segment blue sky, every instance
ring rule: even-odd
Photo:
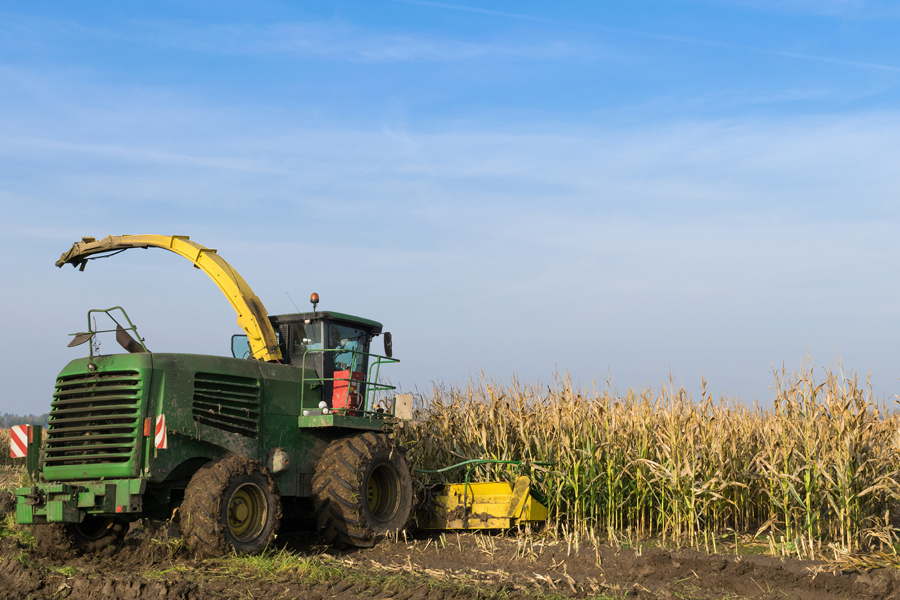
[[[900,8],[896,3],[843,0],[652,0],[621,3],[455,2],[383,1],[365,2],[0,3],[0,197],[7,342],[0,353],[6,383],[0,394],[0,412],[45,412],[57,370],[82,352],[66,348],[67,334],[83,329],[88,308],[123,305],[153,350],[226,354],[236,326],[231,309],[214,286],[184,260],[163,251],[132,251],[79,272],[52,264],[79,237],[129,233],[185,234],[217,250],[240,271],[273,314],[306,310],[310,292],[319,292],[322,307],[381,320],[393,334],[398,364],[391,379],[406,389],[427,390],[431,382],[460,383],[479,376],[547,382],[566,369],[580,384],[611,377],[618,387],[658,385],[671,373],[696,393],[703,373],[712,392],[769,402],[772,367],[795,369],[807,353],[821,366],[841,357],[845,368],[870,373],[878,397],[900,393],[898,266],[900,163]]]

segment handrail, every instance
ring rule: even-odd
[[[377,359],[369,366],[368,381],[377,382],[380,376],[380,368],[382,364],[398,363],[400,359],[393,359],[395,358],[379,355],[369,354]],[[389,386],[382,384],[386,386],[384,389],[396,389],[396,386]],[[372,374],[373,369],[375,369],[375,374],[373,378]]]
[[[217,254],[217,250],[208,248],[190,240],[189,236],[135,235],[108,236],[99,241],[91,237],[86,237],[72,245],[71,249],[62,255],[56,263],[57,268],[69,263],[83,271],[87,261],[102,257],[95,255],[135,248],[158,247],[175,253],[187,259],[210,277],[227,298],[237,314],[237,324],[247,334],[252,357],[262,361],[277,362],[282,358],[274,331],[262,302],[236,270]]]
[[[122,327],[109,312],[118,309],[122,314],[130,327],[121,329],[125,331],[130,330],[134,332],[137,344],[138,342],[145,352],[150,352],[137,330],[137,328],[130,319],[125,310],[120,305],[106,309],[90,309],[87,314],[88,328],[86,332],[91,334],[116,332],[116,329],[104,330],[92,330],[91,317],[91,313],[105,313],[118,327]],[[94,345],[92,340],[90,345],[89,356],[93,358]],[[70,334],[76,336],[82,334]]]
[[[304,396],[307,382],[344,381],[348,382],[348,395],[350,382],[354,381],[365,386],[365,392],[363,396],[363,412],[367,412],[365,408],[367,406],[370,387],[376,391],[393,390],[397,387],[377,382],[377,377],[380,372],[380,365],[387,363],[396,363],[401,361],[393,358],[380,355],[342,348],[307,348],[303,354],[303,373],[301,377],[301,406],[304,406]],[[306,374],[308,370],[306,358],[309,353],[325,353],[328,352],[352,353],[353,357],[350,367],[350,377],[323,377],[307,378]],[[377,359],[369,368],[368,377],[371,377],[372,368],[379,364],[375,379],[356,380],[352,379],[352,373],[356,372],[353,368],[356,363],[357,355],[372,357]]]

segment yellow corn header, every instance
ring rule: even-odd
[[[478,458],[435,471],[416,470],[422,473],[439,473],[469,464],[464,483],[441,484],[428,489],[426,498],[416,515],[417,526],[424,529],[508,529],[522,524],[544,522],[548,516],[548,508],[532,495],[530,477],[520,476],[513,482],[484,482],[470,483],[468,479],[472,469],[479,464],[494,463],[523,465],[518,461],[484,460]]]

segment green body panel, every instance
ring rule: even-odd
[[[274,475],[282,496],[310,497],[311,481],[318,460],[332,439],[364,430],[384,430],[385,419],[369,416],[325,415],[303,417],[303,410],[317,408],[322,396],[322,384],[315,381],[315,374],[296,366],[227,357],[168,353],[135,353],[76,359],[68,364],[59,375],[50,416],[42,474],[47,482],[17,490],[17,519],[20,523],[77,522],[87,514],[137,518],[152,514],[166,519],[175,499],[197,469],[209,461],[231,453],[244,455],[267,466],[276,449],[288,453],[288,468]],[[157,449],[154,440],[158,416],[165,415],[167,449]],[[84,429],[79,436],[74,429],[80,423]]]
[[[264,394],[257,361],[201,355],[153,353],[153,378],[151,386],[150,413],[156,423],[156,416],[164,415],[168,439],[168,449],[158,451],[152,443],[148,444],[148,456],[145,464],[151,481],[164,481],[181,464],[192,458],[214,459],[229,453],[242,454],[259,461],[261,452],[259,431],[264,427],[263,399]]]
[[[297,417],[297,425],[301,428],[330,428],[335,427],[352,429],[373,430],[380,430],[382,426],[383,421],[377,418],[361,416],[352,416],[340,414],[330,414],[326,415],[304,416]]]
[[[82,479],[138,477],[141,466],[142,425],[148,406],[152,360],[150,354],[128,354],[96,358],[97,372],[89,371],[89,358],[78,359],[69,363],[58,375],[51,407],[49,431],[55,431],[60,444],[53,442],[47,447],[43,473],[48,481]],[[99,411],[107,415],[104,424],[95,425]],[[96,407],[85,408],[86,399],[95,400]],[[72,460],[73,454],[87,457],[81,461]]]

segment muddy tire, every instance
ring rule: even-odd
[[[331,442],[318,462],[313,479],[313,501],[318,531],[325,542],[339,548],[354,547],[372,547],[379,536],[405,529],[411,518],[413,507],[413,489],[411,472],[404,452],[384,435],[369,432],[360,435],[338,439]]]
[[[179,510],[181,533],[189,548],[201,556],[217,557],[233,551],[239,554],[254,554],[263,550],[275,537],[281,516],[281,506],[279,492],[272,476],[261,464],[244,456],[232,455],[206,465],[196,472],[186,488],[184,501]]]
[[[55,523],[32,525],[31,531],[35,539],[35,549],[38,554],[54,558],[65,558],[73,554],[89,554],[98,552],[109,546],[115,545],[124,537],[128,530],[128,523],[119,519],[112,517],[86,516],[82,523]]]

